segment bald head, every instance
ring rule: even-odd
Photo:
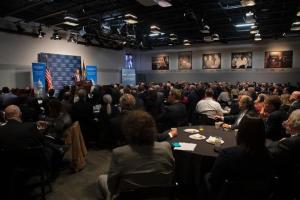
[[[295,91],[290,95],[290,99],[289,99],[291,103],[295,101],[300,99],[300,91]]]
[[[5,113],[6,119],[13,119],[20,120],[21,118],[21,112],[18,106],[14,105],[9,105],[11,106],[7,106],[4,111]]]

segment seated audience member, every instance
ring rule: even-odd
[[[93,123],[93,108],[92,104],[87,101],[87,94],[85,89],[80,89],[77,94],[78,96],[78,101],[73,104],[71,114],[72,118],[72,122],[79,121],[80,126],[85,142],[85,143],[88,147],[90,141],[91,142],[94,138]]]
[[[275,162],[276,167],[278,171],[280,183],[280,188],[283,190],[282,195],[283,195],[282,199],[292,199],[296,197],[295,195],[299,198],[299,188],[298,187],[300,183],[300,123],[300,108],[292,112],[287,120],[282,124],[286,129],[286,133],[291,136],[288,138],[284,138],[277,142],[272,143],[269,145],[269,149]],[[296,195],[295,192],[298,192]]]
[[[281,108],[281,101],[279,96],[276,96],[272,95],[265,99],[263,112],[261,116],[265,121],[266,134],[266,138],[270,139],[274,141],[279,140],[284,137],[285,137],[285,131],[283,127],[282,126],[282,122],[286,120],[287,118],[287,113],[282,109]]]
[[[46,118],[47,126],[47,135],[49,135],[56,139],[58,143],[63,143],[64,138],[63,135],[66,129],[67,129],[72,125],[72,121],[70,115],[66,112],[64,110],[61,103],[60,104],[59,100],[53,99],[49,101],[48,106],[49,114]]]
[[[0,103],[2,103],[2,105],[0,105],[0,109],[3,108],[4,108],[10,105],[17,104],[18,102],[18,97],[10,91],[8,87],[3,87],[2,90],[2,95],[0,97]]]
[[[154,119],[147,113],[143,111],[131,111],[125,118],[122,124],[122,128],[124,132],[128,145],[127,145],[114,149],[112,153],[112,158],[108,174],[106,175],[100,175],[98,179],[99,199],[109,199],[119,193],[128,191],[143,187],[162,187],[171,186],[173,183],[174,161],[170,145],[165,142],[161,143],[155,142],[155,135],[157,132]]]
[[[222,105],[224,106],[222,107],[228,106],[230,101],[230,95],[229,91],[230,91],[228,87],[224,87],[224,91],[221,92],[217,99],[218,102]]]
[[[265,94],[259,94],[257,98],[254,102],[254,107],[257,113],[260,113],[262,110],[264,106],[264,101],[267,97],[267,95]]]
[[[289,112],[289,114],[293,111],[297,109],[300,109],[300,91],[295,91],[290,95],[290,99],[289,99],[291,104],[290,107],[288,114]]]
[[[28,122],[26,123],[22,123],[21,116],[22,114],[18,106],[14,105],[9,105],[11,106],[6,107],[4,111],[7,122],[5,126],[0,126],[0,144],[8,148],[19,149],[24,149],[29,146],[41,145],[42,140],[39,134],[37,134],[37,128],[36,123],[32,123]]]
[[[167,101],[168,105],[164,108],[161,114],[157,117],[157,121],[159,125],[160,129],[160,131],[164,131],[169,129],[173,127],[175,127],[187,125],[187,118],[188,118],[186,109],[185,105],[181,102],[181,91],[177,89],[174,88],[170,90],[170,93],[167,99]]]
[[[240,123],[244,116],[248,115],[252,116],[256,116],[257,115],[253,108],[253,103],[252,98],[246,95],[242,95],[240,98],[238,103],[240,112],[238,115],[230,115],[222,117],[217,116],[216,119],[220,119],[225,122],[222,126],[223,128],[232,129],[238,129],[238,127]]]
[[[290,94],[282,94],[280,97],[282,104],[281,103],[281,108],[288,113],[290,108],[290,104],[289,97],[290,99]]]
[[[37,132],[36,124],[28,122],[22,124],[21,117],[21,113],[19,107],[15,105],[11,105],[6,107],[4,111],[7,122],[6,124],[0,127],[0,143],[1,155],[0,176],[1,197],[4,199],[23,199],[22,195],[26,195],[23,192],[24,185],[29,177],[24,177],[20,175],[14,173],[13,169],[14,170],[16,166],[20,167],[28,163],[28,164],[42,162],[41,160],[34,160],[26,154],[28,149],[42,146],[43,142],[42,136]],[[11,184],[15,183],[15,185]]]
[[[213,98],[214,93],[212,89],[211,88],[207,88],[205,92],[205,98],[199,101],[196,106],[196,111],[197,113],[206,115],[209,118],[214,120],[215,116],[223,116],[223,111],[220,104],[216,101]]]
[[[264,122],[259,118],[253,117],[246,115],[242,120],[240,124],[236,139],[237,141],[237,146],[228,148],[221,150],[217,158],[211,171],[207,177],[207,185],[210,191],[216,195],[220,192],[225,180],[229,180],[233,181],[238,180],[245,180],[243,181],[258,179],[269,178],[270,166],[270,158],[271,158],[267,149],[265,146],[265,133]]]

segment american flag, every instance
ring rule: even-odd
[[[45,72],[46,86],[47,91],[53,88],[53,85],[51,72],[48,66],[48,59],[46,55],[46,68]]]

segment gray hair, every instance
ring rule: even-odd
[[[291,124],[294,130],[295,129],[300,130],[300,109],[296,109],[298,110],[294,110],[290,115],[288,120]]]

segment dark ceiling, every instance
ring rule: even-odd
[[[234,26],[237,24],[245,23],[245,14],[250,11],[253,11],[255,20],[261,35],[263,39],[270,38],[277,39],[283,37],[300,37],[299,31],[290,31],[292,23],[296,21],[300,21],[300,17],[297,17],[297,12],[300,11],[300,0],[255,0],[255,6],[242,7],[240,0],[171,0],[172,7],[163,8],[153,2],[156,0],[42,0],[11,0],[9,1],[1,1],[0,5],[0,14],[2,18],[10,16],[20,19],[17,24],[21,25],[25,23],[34,22],[42,25],[42,28],[46,26],[53,26],[57,29],[59,33],[66,32],[74,32],[79,43],[117,49],[120,49],[124,47],[146,49],[151,49],[155,47],[173,45],[182,45],[185,39],[189,40],[192,44],[203,43],[205,35],[209,37],[216,32],[220,38],[220,42],[226,43],[232,41],[253,40],[254,35],[250,34],[250,27],[244,28],[238,28]],[[63,24],[65,15],[71,15],[78,18],[79,25],[74,27]],[[138,23],[134,25],[124,23],[124,15],[128,13],[135,15],[138,19]],[[149,36],[151,24],[160,27],[160,31],[164,33],[154,37]],[[202,33],[204,25],[208,25],[210,28],[210,33]],[[78,34],[84,25],[86,33],[84,36]],[[174,33],[178,38],[175,40],[170,40],[170,34]],[[140,1],[151,3],[152,6],[143,6]],[[22,32],[18,27],[16,32]],[[2,27],[1,31],[6,31]]]

